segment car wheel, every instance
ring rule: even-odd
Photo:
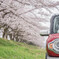
[[[46,53],[45,59],[47,59],[48,54]]]

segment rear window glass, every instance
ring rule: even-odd
[[[53,32],[55,33],[59,33],[59,16],[57,16],[56,18],[55,16],[54,23]]]

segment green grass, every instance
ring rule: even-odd
[[[39,49],[38,47],[30,45],[28,45],[24,43],[15,42],[10,40],[11,41],[3,39],[0,38],[0,59],[45,59],[45,50],[43,49]]]

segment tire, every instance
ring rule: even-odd
[[[45,59],[59,59],[59,57],[52,57],[50,56],[46,53]]]
[[[45,59],[49,58],[48,57],[48,54],[46,53]]]

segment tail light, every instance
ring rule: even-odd
[[[54,40],[48,44],[48,49],[51,50],[56,53],[59,54],[59,38]]]

